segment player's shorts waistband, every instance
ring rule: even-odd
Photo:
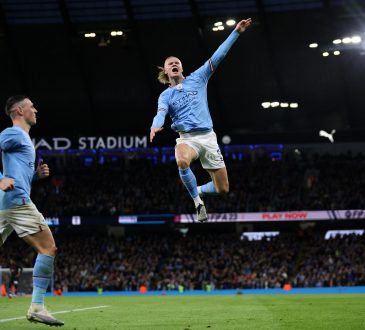
[[[198,131],[182,132],[178,132],[181,138],[195,137],[196,136],[205,135],[210,133],[213,132],[213,129],[209,129],[211,130]]]

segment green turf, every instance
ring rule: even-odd
[[[218,330],[265,329],[352,329],[365,329],[365,295],[360,294],[352,295],[332,295],[249,295],[223,296],[179,296],[135,297],[57,297],[47,298],[47,304],[49,308],[53,312],[104,305],[110,307],[98,309],[74,312],[56,315],[60,319],[65,321],[64,330],[84,329],[99,330],[135,329],[152,330],[158,329],[167,330],[183,330],[214,329]],[[1,319],[24,316],[31,298],[18,297],[14,299],[0,298],[0,330],[39,329],[49,329],[46,326],[28,323],[25,319],[1,323]]]

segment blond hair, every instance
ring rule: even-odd
[[[169,84],[170,82],[168,76],[165,72],[163,67],[158,66],[159,72],[157,78],[159,82],[165,85],[165,84]]]

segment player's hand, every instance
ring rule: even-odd
[[[50,172],[49,173],[49,168],[47,164],[43,164],[43,160],[41,160],[38,162],[37,171],[36,169],[37,173],[39,179],[40,177],[40,179],[48,177]]]
[[[251,24],[252,22],[251,18],[249,18],[245,20],[241,20],[236,26],[235,30],[240,33],[244,32]]]
[[[163,130],[163,128],[157,128],[151,127],[150,134],[150,143],[152,142],[155,136],[155,134]]]
[[[14,179],[10,178],[2,178],[4,179],[0,180],[0,189],[6,192],[14,189],[14,185],[15,183]]]

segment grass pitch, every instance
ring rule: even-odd
[[[61,330],[79,330],[83,329],[98,330],[161,330],[208,330],[275,329],[339,329],[365,329],[365,295],[360,294],[352,295],[341,294],[341,295],[332,294],[330,295],[246,295],[224,296],[162,296],[148,297],[144,296],[130,297],[47,297],[47,306],[51,312],[62,312],[54,316],[66,322]],[[45,325],[30,323],[24,317],[30,301],[30,297],[18,297],[14,299],[0,298],[0,330],[38,329],[50,329]],[[5,320],[24,316],[22,319],[5,321]]]

